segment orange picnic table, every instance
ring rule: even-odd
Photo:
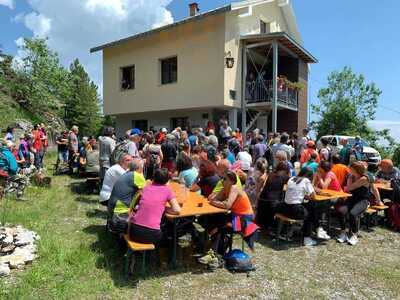
[[[390,182],[376,182],[378,183],[374,183],[375,188],[379,189],[377,190],[389,191],[389,192],[393,191],[393,188],[391,188]]]
[[[352,196],[351,194],[343,192],[344,191],[336,191],[328,189],[323,189],[320,194],[317,194],[315,199],[312,201],[327,201],[337,199],[346,199]]]
[[[209,203],[208,199],[194,192],[190,191],[182,185],[176,182],[170,182],[169,186],[175,194],[178,201],[181,207],[181,211],[179,215],[174,215],[166,214],[167,219],[171,220],[173,227],[173,245],[171,262],[173,267],[176,267],[177,237],[177,219],[184,218],[206,215],[218,214],[223,213],[227,213],[229,210],[218,208],[213,206]]]

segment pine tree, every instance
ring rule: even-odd
[[[97,91],[97,87],[90,79],[84,68],[77,58],[70,66],[69,82],[70,86],[70,97],[66,101],[66,106],[65,108],[66,112],[65,121],[68,126],[76,125],[79,127],[81,135],[89,136],[90,135],[96,135],[98,132],[102,122],[102,118],[100,113],[99,98]]]

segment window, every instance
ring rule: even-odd
[[[135,66],[133,65],[134,66],[125,67],[121,68],[121,89],[123,90],[127,90],[134,89],[135,87]]]
[[[171,57],[173,58],[162,59],[161,62],[161,84],[166,84],[173,83],[177,82],[177,57]]]
[[[148,130],[148,121],[146,120],[133,120],[132,123],[132,128],[137,128],[145,132]]]

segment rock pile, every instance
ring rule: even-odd
[[[37,256],[37,248],[35,242],[41,238],[34,232],[26,229],[19,225],[15,227],[0,227],[0,277],[9,275],[12,269],[23,269],[25,265],[32,262]]]

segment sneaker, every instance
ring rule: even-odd
[[[305,237],[304,240],[304,246],[313,246],[317,245],[317,242],[313,239],[309,237]]]
[[[348,244],[349,244],[353,246],[357,244],[358,242],[358,240],[357,236],[353,234],[348,240]]]
[[[337,239],[338,242],[341,243],[348,242],[349,239],[346,233],[344,232],[342,232]]]
[[[194,222],[192,223],[195,230],[199,233],[204,233],[205,231],[204,227],[199,224],[200,223]]]
[[[207,254],[199,258],[198,257],[198,262],[205,265],[208,265],[216,259],[217,259],[218,262],[218,259],[215,254],[213,250],[211,249],[210,249]]]
[[[223,267],[224,263],[223,258],[218,255],[211,259],[207,265],[208,269],[212,271],[214,271],[219,268]]]
[[[192,240],[192,238],[190,234],[188,233],[178,238],[178,245],[182,248],[184,248],[189,247]]]
[[[331,239],[331,238],[327,233],[322,227],[318,227],[317,232],[317,237],[318,239],[327,240]]]

